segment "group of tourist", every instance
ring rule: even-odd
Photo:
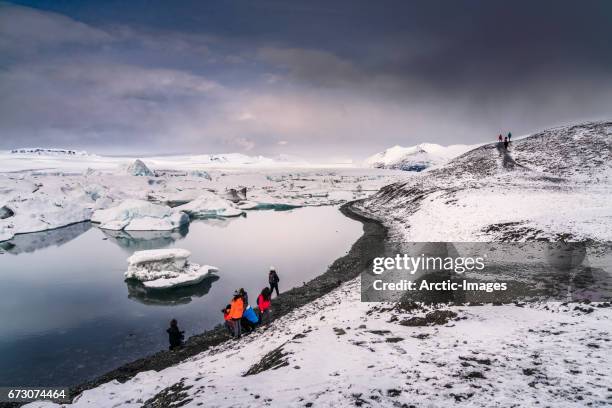
[[[240,338],[243,332],[248,333],[252,332],[258,325],[270,322],[271,310],[271,299],[274,290],[279,296],[279,290],[278,286],[280,279],[274,267],[271,267],[268,276],[269,286],[263,288],[257,298],[257,309],[254,309],[249,303],[248,294],[243,287],[235,291],[231,301],[226,307],[221,310],[224,317],[224,323],[230,335],[235,338]],[[177,320],[173,318],[167,331],[169,336],[170,350],[183,346],[184,336],[184,331],[179,330]]]
[[[501,143],[503,142],[504,147],[507,151],[508,147],[508,146],[511,140],[512,135],[510,131],[507,136],[504,138],[500,133],[498,137],[498,142]]]
[[[269,322],[270,318],[271,298],[274,289],[279,296],[278,284],[280,280],[274,267],[271,267],[268,276],[269,286],[263,288],[257,298],[257,311],[249,304],[247,292],[242,288],[236,290],[231,302],[222,311],[224,317],[225,325],[229,333],[235,338],[240,338],[243,332],[250,333],[260,324]]]

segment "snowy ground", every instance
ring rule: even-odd
[[[211,407],[306,406],[412,406],[441,407],[450,405],[484,407],[497,406],[548,406],[563,407],[606,406],[612,402],[610,381],[612,344],[612,309],[609,303],[575,303],[541,302],[513,305],[451,306],[402,308],[400,304],[360,302],[360,279],[354,279],[329,294],[274,321],[270,326],[238,341],[230,341],[159,372],[142,372],[123,384],[111,382],[84,392],[74,402],[74,407],[202,406]],[[612,238],[611,149],[612,123],[599,123],[551,130],[513,142],[509,154],[494,144],[481,146],[447,163],[383,188],[380,192],[358,206],[360,211],[379,219],[391,230],[392,238],[401,241],[472,241],[585,240],[608,241]],[[288,187],[292,183],[324,183],[320,177],[304,176],[297,179],[279,175],[275,182]],[[295,186],[276,191],[297,191]],[[34,403],[39,407],[53,405],[49,403]]]
[[[362,211],[378,218],[391,228],[393,237],[399,241],[450,241],[469,242],[499,240],[504,241],[525,241],[538,239],[557,240],[612,240],[612,123],[595,123],[548,130],[513,142],[508,151],[494,143],[477,148],[441,166],[429,169],[401,182],[384,188],[360,207]]]
[[[79,407],[140,407],[144,404],[182,402],[188,407],[331,406],[488,406],[604,406],[612,397],[609,381],[611,343],[609,333],[612,316],[610,305],[564,305],[557,303],[495,306],[445,307],[437,310],[450,311],[449,316],[429,314],[428,326],[407,326],[405,322],[416,316],[427,316],[431,309],[402,310],[391,304],[379,303],[361,303],[359,295],[359,279],[355,279],[313,303],[296,310],[271,324],[267,329],[210,350],[176,366],[158,372],[144,372],[123,384],[112,382],[83,393],[72,406]],[[44,407],[52,404],[38,403],[31,406]]]

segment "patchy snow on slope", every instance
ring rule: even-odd
[[[608,375],[611,365],[608,356],[612,351],[608,328],[612,318],[612,308],[592,304],[578,310],[572,306],[556,303],[492,306],[442,306],[439,310],[422,307],[407,312],[393,304],[360,302],[359,279],[355,279],[309,305],[302,307],[275,321],[269,326],[239,340],[227,342],[160,372],[143,372],[124,383],[113,381],[84,392],[70,407],[140,407],[144,404],[169,404],[169,400],[186,407],[343,406],[448,406],[457,403],[470,407],[511,406],[532,406],[545,400],[547,404],[558,407],[599,406],[609,401]],[[431,313],[443,316],[435,325],[410,326],[401,324],[414,317],[427,316]],[[49,403],[34,403],[31,407],[54,406]]]
[[[396,169],[408,171],[420,171],[432,166],[444,163],[476,147],[468,145],[455,145],[443,146],[431,143],[422,143],[417,145],[408,147],[404,147],[397,145],[387,149],[370,157],[365,160],[365,165],[369,167],[378,168]]]
[[[609,204],[612,200],[612,122],[599,122],[551,129],[512,142],[508,151],[501,144],[490,144],[479,147],[445,164],[395,184],[387,186],[359,205],[360,210],[379,219],[389,226],[394,237],[402,241],[488,241],[492,239],[508,241],[549,240],[612,240],[612,210]]]
[[[113,230],[151,231],[160,230],[171,230],[189,222],[188,216],[180,211],[169,207],[152,203],[144,200],[128,199],[113,207],[94,211],[90,221],[101,224],[99,228]]]

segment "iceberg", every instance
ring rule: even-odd
[[[233,188],[229,188],[224,192],[223,197],[235,203],[242,201],[247,200],[247,188],[242,186],[243,187]]]
[[[167,206],[155,204],[144,200],[128,199],[122,202],[117,206],[105,209],[95,211],[90,220],[95,223],[99,223],[101,229],[138,231],[160,231],[176,229],[189,222],[189,217],[184,213],[171,208]]]
[[[29,197],[25,199],[16,199],[7,204],[6,208],[11,210],[4,212],[6,217],[0,220],[0,241],[8,240],[19,234],[50,230],[89,220],[91,215],[91,210],[84,207],[81,203],[67,199],[53,199],[42,195],[39,197]]]
[[[218,271],[218,268],[208,265],[201,265],[189,262],[188,259],[191,254],[187,249],[173,248],[171,249],[163,249],[138,251],[128,258],[128,269],[125,273],[125,278],[129,280],[136,280],[141,282],[145,289],[167,289],[176,287],[194,285],[201,282],[213,273]]]
[[[174,208],[175,210],[184,212],[193,217],[235,217],[243,214],[243,210],[239,209],[235,204],[210,192],[205,192],[194,200],[186,204]]]
[[[146,166],[144,162],[139,159],[136,159],[127,169],[128,173],[134,176],[154,176],[154,173]]]

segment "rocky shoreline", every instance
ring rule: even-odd
[[[384,250],[384,243],[387,237],[388,231],[380,222],[371,219],[354,210],[350,202],[340,207],[340,211],[346,216],[363,224],[363,234],[353,245],[348,253],[331,264],[326,272],[303,285],[282,293],[278,298],[274,298],[272,319],[276,319],[328,293],[342,283],[355,278],[367,265],[371,259],[382,254]],[[71,388],[69,393],[72,399],[84,391],[114,380],[125,382],[140,372],[152,370],[158,371],[177,364],[184,360],[231,339],[221,324],[209,331],[190,337],[182,349],[173,351],[161,351],[149,356],[133,361],[94,379]]]

